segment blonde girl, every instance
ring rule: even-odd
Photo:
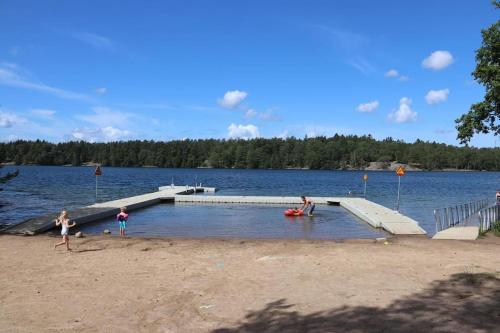
[[[68,234],[69,228],[73,227],[77,224],[74,221],[70,226],[69,221],[70,223],[69,217],[67,211],[63,210],[65,211],[62,211],[59,217],[55,220],[56,226],[62,225],[61,233],[62,237],[62,242],[58,243],[54,245],[54,248],[58,247],[58,246],[66,244],[66,247],[68,251],[70,251],[69,244],[69,239]]]

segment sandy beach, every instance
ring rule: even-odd
[[[460,241],[433,241],[422,237],[390,239],[388,244],[371,240],[356,240],[343,242],[294,240],[149,239],[108,236],[89,236],[82,239],[71,238],[72,253],[60,248],[54,250],[52,245],[60,239],[52,236],[21,237],[2,235],[0,239],[0,332],[416,332],[498,332],[500,317],[500,238],[491,236],[474,242]]]

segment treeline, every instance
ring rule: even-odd
[[[26,141],[22,140],[6,143],[0,143],[0,161],[21,164],[60,165],[80,165],[90,162],[100,163],[105,166],[151,166],[175,168],[213,167],[218,168],[263,168],[360,169],[368,166],[370,162],[385,162],[396,161],[429,170],[437,170],[446,168],[476,170],[499,170],[500,162],[500,149],[492,148],[483,148],[459,147],[443,144],[418,140],[413,143],[408,143],[390,138],[379,141],[369,136],[352,136],[336,135],[332,137],[272,139],[232,140],[214,139],[171,141],[166,142],[144,141],[136,141],[101,143],[92,143],[81,141],[65,142],[56,144],[43,141]]]

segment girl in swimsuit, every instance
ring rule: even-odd
[[[56,226],[62,225],[61,233],[62,237],[62,242],[55,244],[54,247],[55,248],[61,245],[66,244],[66,247],[68,251],[70,251],[69,244],[69,239],[68,234],[69,228],[73,227],[77,224],[74,222],[70,226],[69,222],[70,222],[67,211],[62,211],[59,217],[55,220]]]
[[[119,223],[120,236],[125,236],[126,222],[127,224],[128,219],[128,215],[126,212],[127,207],[122,207],[121,206],[120,211],[119,215],[118,213],[116,218]]]

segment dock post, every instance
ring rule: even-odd
[[[366,199],[366,194],[367,184],[368,176],[366,173],[363,177],[364,183],[364,199]]]
[[[94,173],[95,177],[95,200],[96,204],[98,200],[98,176],[99,178],[102,174],[101,166],[99,164],[96,168]]]
[[[400,196],[400,184],[401,176],[398,176],[398,185],[397,200],[397,206],[396,210],[399,212]]]

